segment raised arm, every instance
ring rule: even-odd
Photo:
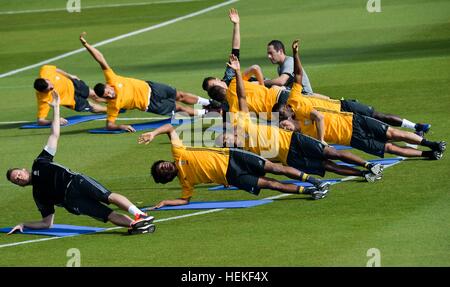
[[[232,49],[240,49],[240,20],[238,12],[235,8],[233,8],[229,10],[229,17],[234,26],[233,25],[232,45]]]
[[[60,134],[60,110],[59,106],[60,102],[59,94],[54,90],[52,92],[52,96],[53,100],[50,104],[53,108],[53,118],[51,128],[51,133],[48,139],[47,143],[47,147],[56,153],[58,141]]]
[[[299,55],[298,53],[299,49],[299,40],[295,40],[292,44],[292,48],[294,60],[294,79],[295,83],[302,84],[303,72],[303,71]]]
[[[163,134],[167,134],[172,143],[175,143],[180,141],[180,140],[176,131],[174,127],[170,124],[166,124],[150,132],[148,132],[143,134],[139,136],[138,143],[141,144],[148,144],[157,136]]]
[[[229,63],[226,64],[235,71],[236,77],[236,90],[238,98],[239,107],[240,111],[248,113],[249,111],[246,99],[245,90],[242,76],[240,70],[240,65],[239,61],[236,56],[231,54],[229,59]]]
[[[80,41],[82,44],[88,51],[92,56],[100,65],[103,71],[104,70],[110,69],[110,68],[105,59],[102,53],[95,48],[88,44],[86,40],[84,39],[85,33],[82,33],[80,36]]]

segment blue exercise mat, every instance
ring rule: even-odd
[[[384,159],[378,159],[368,160],[369,162],[374,163],[385,165],[390,165],[398,162],[404,160],[403,158],[388,158]],[[338,165],[345,166],[353,167],[357,165],[354,164],[352,164],[341,162],[336,162]]]
[[[282,183],[294,184],[298,186],[312,186],[312,184],[311,183],[295,180],[283,180]],[[240,190],[236,187],[232,186],[226,187],[222,185],[218,185],[220,186],[215,186],[207,189],[210,190],[214,191],[221,190]],[[323,180],[323,181],[332,183],[332,184],[342,181],[339,179],[325,179],[327,180]]]
[[[103,231],[107,228],[90,227],[86,226],[79,226],[59,224],[54,224],[52,228],[48,229],[29,229],[25,228],[23,233],[17,231],[13,234],[26,234],[41,235],[61,237],[78,235],[85,234],[93,233]],[[13,227],[1,228],[0,232],[7,233],[11,231]]]
[[[106,118],[106,114],[92,114],[88,115],[77,115],[66,118],[68,122],[67,124],[62,127],[74,125],[80,123],[94,120],[98,119],[102,119]],[[50,125],[38,125],[37,123],[33,123],[31,124],[27,124],[20,127],[22,129],[36,129],[49,128],[52,126]]]
[[[273,200],[263,199],[265,200],[252,200],[230,201],[221,201],[199,202],[190,202],[189,204],[177,206],[165,206],[161,208],[153,210],[155,211],[166,210],[187,210],[210,209],[216,209],[221,208],[219,209],[230,208],[245,208],[257,206],[273,202]],[[141,210],[145,211],[149,210],[149,208],[144,208]]]
[[[192,119],[188,119],[178,120],[169,118],[167,119],[161,120],[143,123],[134,124],[130,125],[137,131],[140,131],[159,128],[160,127],[166,124],[179,125],[192,121]],[[120,130],[108,130],[104,128],[100,128],[102,129],[97,129],[89,130],[89,133],[98,134],[116,134],[125,133],[128,131]]]

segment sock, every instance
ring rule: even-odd
[[[198,109],[200,110],[196,110],[196,115],[199,116],[206,114],[206,109]]]
[[[428,157],[428,158],[432,157],[433,153],[433,151],[422,151],[422,155],[420,156],[424,157]]]
[[[298,193],[301,194],[304,192],[305,188],[302,186],[298,186]]]
[[[206,106],[210,104],[209,99],[204,98],[200,97],[198,97],[197,105],[198,104],[199,104],[203,106]]]
[[[128,212],[133,215],[140,214],[144,215],[146,214],[134,205],[132,205],[128,208]]]
[[[439,147],[438,148],[438,143],[436,142],[429,141],[424,138],[423,138],[420,144],[420,145],[428,147],[434,150],[438,149]]]
[[[364,165],[364,168],[369,169],[371,164],[370,162],[366,162]]]
[[[402,121],[401,127],[412,129],[415,129],[416,124],[408,120],[404,119]]]
[[[315,186],[319,185],[321,182],[321,181],[305,173],[302,173],[301,177],[302,181],[308,182],[313,184]]]

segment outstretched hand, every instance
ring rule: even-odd
[[[23,232],[23,228],[24,228],[23,224],[19,224],[17,225],[9,232],[6,234],[8,235],[12,234],[17,231]]]
[[[80,39],[79,37],[81,43],[82,43],[83,46],[87,44],[87,42],[84,37],[88,34],[86,32],[82,32],[80,35]]]
[[[145,133],[139,136],[138,140],[138,144],[148,144],[153,140],[155,136],[152,132],[147,132],[149,133]]]
[[[240,69],[240,64],[239,60],[234,54],[230,54],[229,61],[227,64],[227,66],[231,68],[235,71],[241,70]]]
[[[232,7],[229,11],[229,17],[232,23],[237,24],[239,24],[240,20],[239,15],[237,9],[233,8]]]
[[[297,54],[299,49],[299,40],[295,40],[292,44],[292,49],[294,54]]]

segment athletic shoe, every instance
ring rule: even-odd
[[[439,160],[443,157],[443,153],[438,151],[433,151],[431,156],[429,158],[433,160]]]
[[[369,165],[367,167],[368,170],[372,173],[376,175],[382,174],[383,172],[384,166],[380,164],[369,163]]]
[[[381,179],[382,178],[382,174],[381,173],[379,174],[375,174],[369,171],[365,172],[363,173],[365,174],[363,174],[367,182],[374,182]]]
[[[155,231],[156,227],[154,224],[147,224],[149,225],[142,226],[138,228],[132,228],[128,229],[128,234],[131,235],[141,234],[152,233]]]
[[[146,214],[136,214],[135,216],[135,220],[131,223],[130,228],[131,229],[135,229],[149,225],[153,222],[154,218],[153,216],[149,216]]]
[[[446,142],[444,141],[440,141],[438,144],[436,151],[441,152],[439,153],[443,153],[446,149]]]
[[[321,191],[326,191],[327,193],[329,189],[331,185],[331,183],[330,182],[322,181],[317,187],[317,189]]]
[[[320,190],[315,187],[305,187],[303,194],[307,194],[311,195],[312,199],[317,200],[326,197],[329,190],[328,188],[324,188],[324,190]]]
[[[417,123],[419,124],[416,124],[415,128],[416,134],[422,134],[422,136],[425,132],[426,133],[430,130],[431,126],[431,124],[423,124]]]

